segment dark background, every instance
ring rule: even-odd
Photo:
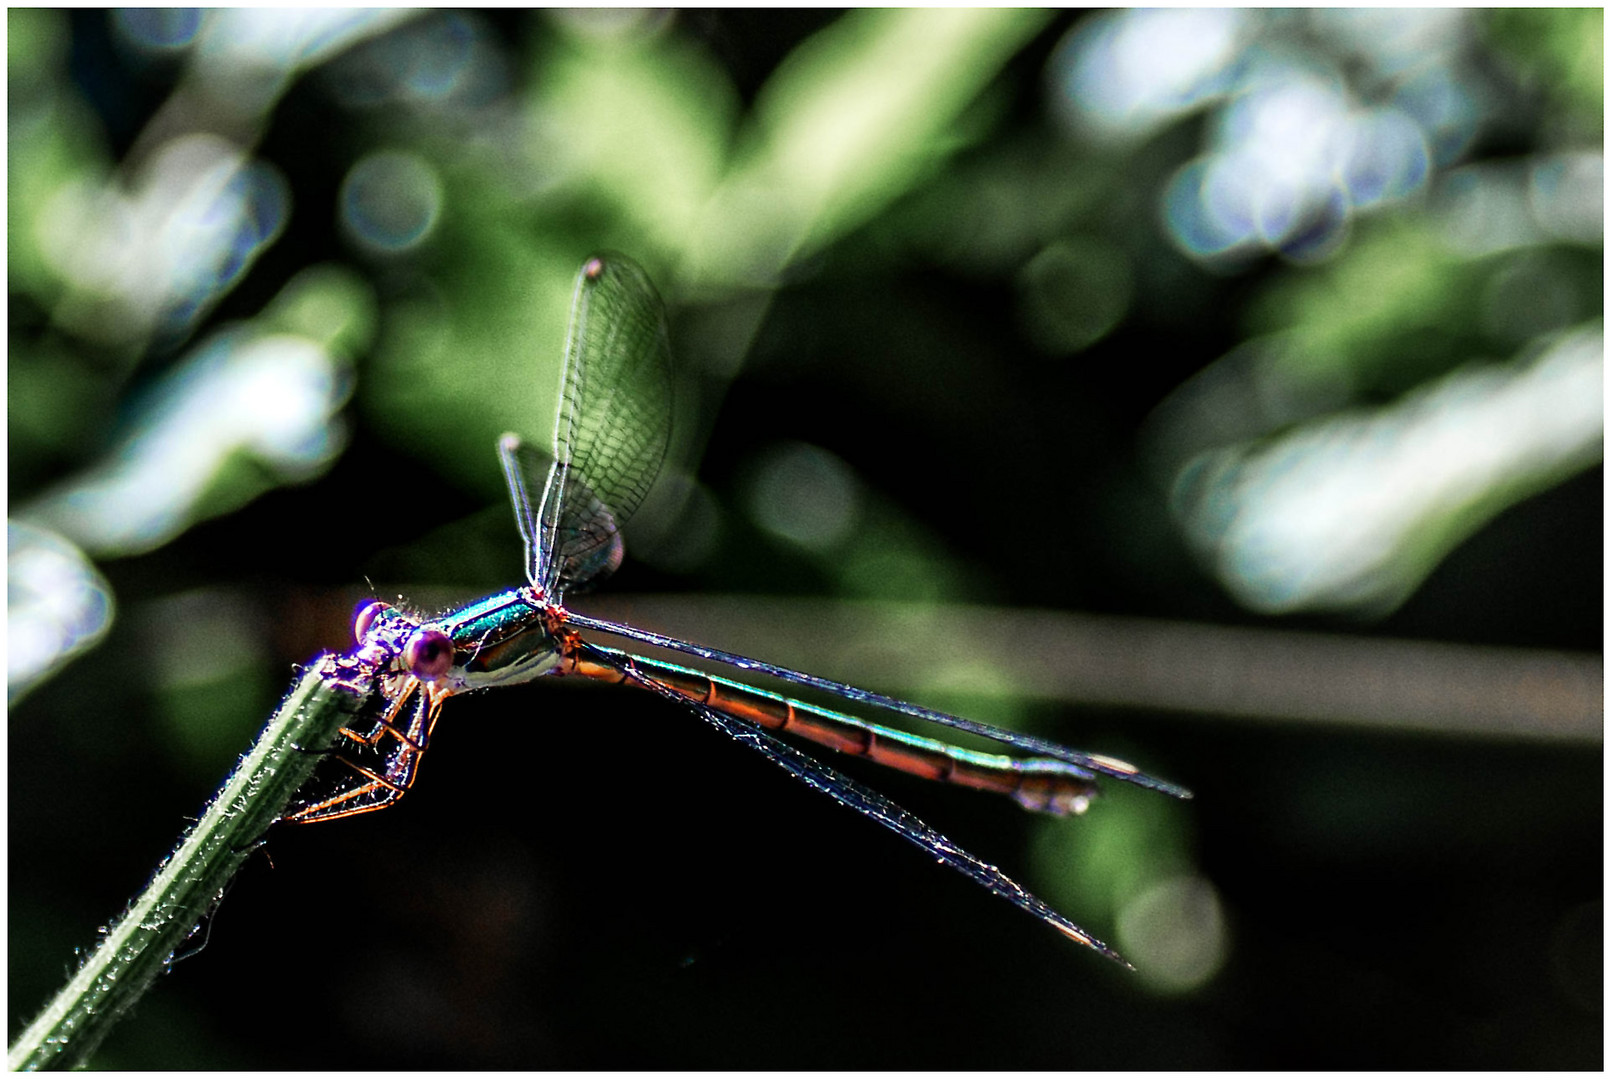
[[[1195,790],[1193,802],[1169,808],[1171,837],[1224,905],[1228,955],[1215,977],[1186,992],[1166,993],[1078,948],[657,700],[621,691],[540,683],[450,702],[415,791],[396,809],[316,827],[276,827],[208,924],[205,948],[164,977],[94,1060],[118,1068],[659,1068],[884,1069],[1597,1068],[1601,1066],[1602,766],[1599,746],[1428,735],[1123,709],[1025,705],[1035,732],[1130,760]],[[1057,43],[1080,15],[1061,15],[1004,65],[991,84],[997,111],[982,137],[872,220],[790,267],[733,378],[695,373],[678,387],[698,402],[700,431],[686,461],[717,507],[717,539],[692,564],[630,556],[607,592],[858,596],[831,564],[766,534],[742,509],[756,462],[785,439],[829,450],[962,589],[961,602],[1598,653],[1602,645],[1602,477],[1598,466],[1501,513],[1446,558],[1404,605],[1380,618],[1319,614],[1264,618],[1241,609],[1194,560],[1137,457],[1138,431],[1164,395],[1247,336],[1246,301],[1294,267],[1273,256],[1209,273],[1170,247],[1148,196],[1202,136],[1189,117],[1116,166],[1135,196],[1092,217],[1136,258],[1135,304],[1115,330],[1075,354],[1050,356],[1023,327],[1014,269],[965,272],[924,246],[945,193],[1008,152],[1032,184],[1087,152],[1051,132],[1042,75]],[[149,874],[249,742],[298,662],[347,642],[349,611],[371,590],[445,604],[513,583],[520,559],[487,438],[471,485],[366,394],[372,361],[359,356],[351,444],[326,474],[196,525],[155,552],[101,562],[121,611],[107,639],[12,711],[9,743],[10,1015],[14,1035]],[[414,266],[365,264],[330,221],[341,176],[385,117],[332,107],[328,81],[317,71],[294,82],[272,114],[257,151],[285,171],[296,206],[287,229],[210,318],[252,315],[301,267],[327,260],[359,265],[381,306],[455,270],[452,252],[427,251]],[[106,12],[67,13],[70,77],[120,158],[171,90],[178,66],[137,62],[114,39]],[[681,12],[668,31],[706,49],[747,105],[783,58],[836,12]],[[1023,880],[1035,821],[1004,802],[853,768],[852,772]],[[176,610],[246,624],[261,652],[223,688],[157,686],[151,637],[174,633]],[[473,16],[508,58],[517,95],[557,30],[541,15],[497,11]],[[1523,121],[1551,110],[1547,83],[1468,150],[1470,159],[1530,153],[1548,137]],[[82,464],[12,443],[12,505]],[[581,210],[566,218],[566,244],[633,248],[631,231]],[[673,348],[692,338],[722,300],[673,307]],[[43,312],[13,293],[11,334],[48,333]],[[1157,796],[1117,790],[1068,832]],[[1106,939],[1108,921],[1047,889],[1057,906]],[[130,394],[175,354],[155,346],[126,382]],[[199,742],[185,724],[215,708],[234,719]],[[1484,62],[1505,70],[1505,42],[1486,37],[1472,46]]]

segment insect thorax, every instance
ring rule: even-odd
[[[525,589],[512,589],[490,597],[446,618],[438,624],[452,638],[455,648],[454,665],[449,677],[466,689],[509,684],[533,679],[553,669],[559,663],[558,647],[548,628],[544,610],[533,604]]]

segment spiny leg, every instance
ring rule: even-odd
[[[390,698],[390,706],[367,733],[344,728],[340,734],[361,749],[375,750],[389,733],[396,742],[384,755],[380,770],[372,769],[333,749],[332,756],[351,772],[346,781],[339,784],[335,793],[297,807],[281,819],[293,823],[312,823],[383,809],[398,800],[412,786],[444,696],[412,678],[395,697]],[[409,707],[408,721],[401,729],[394,722],[405,707]]]

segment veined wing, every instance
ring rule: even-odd
[[[566,589],[600,577],[620,563],[620,528],[638,508],[658,473],[670,436],[672,380],[669,338],[661,299],[643,269],[625,255],[604,252],[587,260],[576,278],[566,349],[560,402],[551,451],[548,456],[507,436],[499,445],[521,533],[527,544],[527,578],[554,603]]]
[[[621,520],[573,469],[561,469],[549,454],[521,440],[516,434],[506,432],[497,446],[526,552],[525,570],[528,581],[544,590],[545,595],[557,601],[566,591],[585,588],[607,577],[620,565],[624,550],[620,529]],[[557,519],[547,528],[542,524],[545,506],[557,507]],[[530,494],[535,484],[540,495],[535,510]]]
[[[1073,750],[1045,740],[944,713],[853,686],[623,624],[567,612],[569,624],[581,629],[589,629],[711,660],[745,671],[752,671],[929,722],[971,733],[1029,753],[1072,764],[1095,775],[1107,776],[1182,799],[1193,797],[1187,789],[1144,773],[1129,763],[1110,757]]]
[[[618,667],[632,683],[693,710],[719,730],[774,762],[809,786],[886,827],[943,863],[1060,931],[1065,936],[1128,968],[1132,967],[1118,953],[1042,901],[991,864],[986,863],[883,796],[765,732],[749,722],[693,701],[635,669],[630,659],[581,643],[580,647],[591,659]]]

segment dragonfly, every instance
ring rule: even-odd
[[[595,584],[621,564],[623,525],[644,500],[667,452],[671,428],[672,359],[663,303],[645,271],[624,254],[604,253],[588,258],[575,279],[553,440],[547,453],[507,433],[497,447],[525,552],[525,583],[429,618],[376,599],[359,607],[353,653],[379,680],[381,709],[343,729],[330,753],[342,764],[338,782],[294,804],[284,819],[301,824],[340,818],[390,807],[412,787],[444,700],[459,694],[551,676],[583,678],[635,687],[677,704],[825,795],[884,826],[958,872],[1105,957],[1130,966],[1119,954],[990,864],[970,853],[884,796],[777,737],[786,734],[923,778],[1006,795],[1024,808],[1060,816],[1084,813],[1104,777],[1181,798],[1191,793],[1114,757],[1083,752],[810,674],[570,610],[563,605],[567,592]],[[586,633],[663,649],[991,740],[1023,756],[977,752],[698,670],[599,643]]]

